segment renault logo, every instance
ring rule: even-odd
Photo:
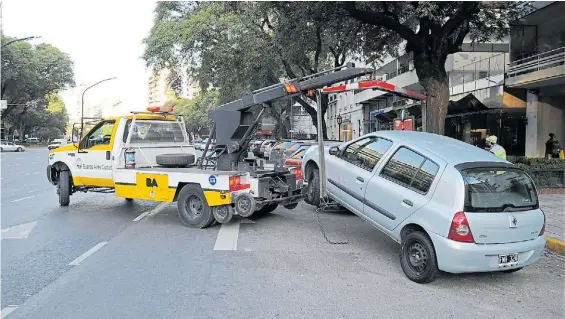
[[[513,215],[512,214],[509,218],[510,222],[510,226],[508,227],[512,228],[516,228],[517,226],[517,222],[518,222],[517,218]]]

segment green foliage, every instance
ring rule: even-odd
[[[522,156],[508,156],[507,160],[524,170],[531,176],[538,188],[546,188],[565,187],[564,183],[565,181],[564,177],[565,171],[565,160],[558,159],[536,158],[530,158]]]
[[[165,105],[167,107],[173,107],[174,113],[183,116],[188,132],[194,134],[206,134],[211,126],[211,122],[209,118],[209,114],[216,106],[219,102],[219,91],[214,89],[202,93],[192,100],[184,99],[176,99],[168,101]]]
[[[11,134],[18,132],[21,139],[26,134],[30,134],[45,138],[59,137],[65,133],[65,128],[68,121],[68,116],[63,102],[56,92],[74,84],[73,75],[73,63],[68,55],[50,44],[42,44],[35,46],[23,41],[10,44],[2,49],[2,63],[1,94],[2,98],[8,101],[8,108],[2,112],[1,118]],[[2,35],[2,44],[13,39]]]

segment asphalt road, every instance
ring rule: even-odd
[[[2,315],[11,318],[336,318],[564,318],[564,257],[547,253],[539,263],[514,274],[477,274],[457,275],[443,274],[433,284],[419,285],[407,280],[399,266],[398,245],[353,215],[341,212],[319,214],[329,239],[347,241],[346,245],[331,245],[324,240],[314,211],[304,203],[291,211],[280,207],[271,215],[255,220],[236,220],[230,224],[202,230],[186,228],[179,223],[174,205],[158,205],[148,202],[128,203],[110,194],[74,194],[68,208],[58,207],[55,189],[47,181],[44,173],[47,154],[44,150],[21,153],[2,153],[1,197],[2,203]],[[3,238],[6,233],[16,237],[12,226],[21,227],[20,238]],[[153,212],[136,222],[138,216],[147,211]],[[25,233],[35,221],[26,239]]]

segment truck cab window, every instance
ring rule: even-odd
[[[90,148],[96,145],[110,145],[111,138],[115,122],[116,121],[107,121],[102,123],[101,123],[96,126],[92,129],[81,143],[80,147],[84,149]]]

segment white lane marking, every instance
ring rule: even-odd
[[[32,175],[36,175],[42,173],[40,172],[36,172],[32,173]]]
[[[17,202],[28,199],[33,198],[36,196],[34,195],[31,196],[25,197],[11,201],[13,202]]]
[[[37,222],[38,221],[34,221],[32,222],[18,225],[6,228],[1,230],[1,238],[2,240],[7,239],[27,239],[32,230],[35,226]]]
[[[7,316],[19,307],[16,305],[9,305],[1,310],[1,318],[5,318]]]
[[[101,242],[99,243],[78,257],[74,260],[69,263],[69,265],[74,266],[78,265],[87,258],[108,243],[106,242]]]
[[[149,212],[147,215],[148,217],[152,217],[158,214],[159,213],[170,204],[166,202],[162,202],[150,211]]]
[[[25,158],[19,157],[14,159],[18,160],[22,160]]]
[[[241,221],[238,219],[236,220],[232,220],[230,223],[224,224],[223,223],[220,229],[215,243],[214,250],[237,250],[237,242],[239,234],[240,225]]]

